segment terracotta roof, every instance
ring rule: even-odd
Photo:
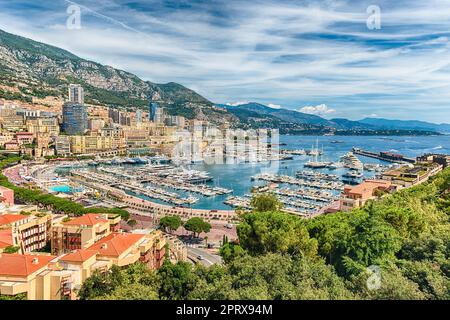
[[[60,260],[70,262],[82,262],[86,261],[90,258],[97,254],[97,251],[93,250],[89,250],[79,249],[60,258]]]
[[[0,230],[0,249],[4,249],[5,248],[13,245],[12,232],[12,230],[10,229],[6,229],[4,230]]]
[[[348,194],[348,193],[357,194],[363,194],[368,193],[372,194],[375,189],[380,188],[388,188],[392,185],[390,181],[380,180],[366,180],[360,184],[352,187],[346,188],[345,192]]]
[[[144,234],[119,233],[118,233],[112,233],[91,246],[87,250],[95,250],[101,255],[108,256],[112,256],[116,257],[120,255],[135,244],[145,236]]]
[[[25,215],[15,214],[6,214],[4,215],[0,215],[0,225],[8,225],[20,220],[26,219],[29,217]]]
[[[104,218],[101,214],[87,214],[80,217],[75,218],[69,221],[64,223],[66,225],[87,225],[91,226],[95,225],[99,223],[107,222],[108,220]]]
[[[0,275],[17,276],[28,276],[41,269],[48,265],[52,260],[56,258],[55,256],[51,256],[30,254],[25,255],[15,254],[6,254],[2,253],[0,256]]]

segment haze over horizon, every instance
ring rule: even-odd
[[[216,103],[233,103],[253,101],[277,108],[281,107],[319,115],[328,118],[346,118],[354,120],[368,117],[450,123],[450,44],[450,0],[412,1],[360,1],[356,4],[349,1],[279,1],[261,0],[245,3],[236,0],[226,1],[197,0],[193,1],[127,1],[123,0],[79,1],[57,0],[38,4],[30,0],[9,1],[0,0],[0,29],[65,49],[79,56],[131,72],[146,80],[161,83],[178,82],[194,90]],[[70,30],[66,28],[68,6],[74,4],[81,6],[81,30]],[[381,29],[370,30],[366,24],[369,4],[381,7]]]

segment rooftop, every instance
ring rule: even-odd
[[[345,193],[350,194],[364,194],[368,193],[372,194],[375,189],[380,188],[388,188],[392,186],[391,182],[382,180],[365,180],[365,181],[358,185],[350,187],[346,187],[345,189]]]
[[[99,223],[102,223],[107,222],[109,221],[102,216],[104,215],[98,214],[88,214],[72,219],[69,221],[63,223],[66,225],[84,225],[93,226]]]
[[[22,254],[0,254],[0,276],[28,276],[41,269],[48,265],[48,264],[57,257],[54,256],[32,254],[20,255]]]
[[[12,230],[10,229],[6,229],[4,230],[0,230],[0,249],[3,249],[13,245],[12,232]]]
[[[100,255],[109,256],[120,256],[124,252],[142,239],[146,235],[142,234],[120,233],[112,233],[91,246],[87,250],[96,250]]]
[[[61,257],[60,260],[68,262],[82,262],[86,261],[97,254],[97,251],[93,250],[86,250],[80,249],[68,254]]]
[[[3,225],[8,225],[13,223],[17,221],[23,220],[29,218],[29,217],[25,215],[15,214],[3,214],[5,215],[0,215],[0,226]]]

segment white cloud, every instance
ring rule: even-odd
[[[312,114],[322,116],[328,115],[336,112],[336,110],[328,107],[326,104],[319,104],[321,105],[313,106],[306,106],[300,109],[299,111],[303,113]]]
[[[275,104],[269,103],[267,106],[274,109],[281,109],[281,105],[277,104]]]
[[[237,106],[244,105],[250,103],[247,101],[237,101],[239,102],[226,103],[226,105],[231,106]]]

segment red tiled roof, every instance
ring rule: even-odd
[[[95,250],[101,255],[108,256],[112,256],[116,257],[120,255],[135,244],[144,237],[144,234],[119,233],[118,233],[112,233],[91,246],[87,250]]]
[[[2,253],[0,256],[0,275],[15,276],[28,276],[41,269],[48,265],[52,260],[56,258],[55,256],[37,255],[29,254],[25,255],[17,254],[6,254]]]
[[[10,229],[6,229],[4,230],[0,230],[0,249],[3,249],[13,245],[12,232],[12,230]]]
[[[82,262],[86,261],[93,256],[97,254],[97,251],[93,250],[88,250],[80,249],[61,257],[62,262],[63,261],[72,262]]]
[[[64,223],[66,225],[87,225],[92,226],[99,223],[107,222],[108,220],[103,218],[103,216],[99,214],[87,214],[80,217],[75,218],[69,221]]]
[[[15,214],[6,214],[4,215],[0,215],[0,225],[8,225],[20,220],[26,219],[29,217],[25,215]]]

